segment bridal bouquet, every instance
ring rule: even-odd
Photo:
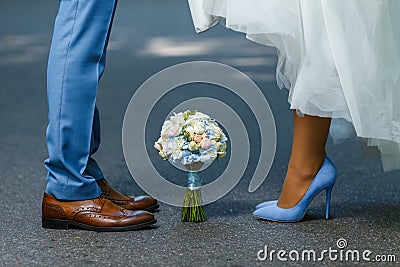
[[[200,186],[202,185],[202,181],[198,173],[204,164],[209,164],[216,158],[226,157],[227,138],[214,119],[207,115],[198,111],[189,111],[176,113],[163,123],[160,137],[155,143],[154,147],[159,151],[159,155],[164,159],[169,161],[174,164],[180,164],[184,165],[187,171],[187,185],[186,194],[183,202],[182,221],[201,222],[206,219],[202,205]]]

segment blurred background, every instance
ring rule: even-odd
[[[335,246],[337,238],[345,238],[352,248],[369,249],[376,253],[395,253],[400,258],[400,207],[400,176],[398,171],[383,173],[378,159],[365,157],[355,139],[334,146],[329,139],[328,152],[336,163],[340,173],[339,180],[333,194],[332,220],[322,220],[324,209],[324,196],[318,196],[302,224],[276,224],[257,221],[250,215],[256,203],[279,197],[290,152],[292,129],[292,113],[287,102],[287,91],[278,89],[275,79],[276,53],[274,49],[258,45],[246,40],[244,35],[218,26],[202,35],[195,35],[187,2],[183,0],[119,1],[109,46],[106,71],[99,87],[97,104],[101,113],[102,145],[96,157],[110,183],[124,193],[144,194],[130,176],[123,157],[121,140],[123,115],[131,97],[142,83],[157,72],[174,64],[197,60],[208,60],[224,63],[241,70],[256,82],[269,102],[276,121],[278,141],[275,160],[268,178],[260,189],[250,194],[247,190],[258,155],[257,145],[260,141],[259,132],[251,131],[252,161],[239,185],[224,198],[205,207],[209,220],[202,224],[180,223],[180,209],[163,204],[157,216],[159,228],[151,230],[125,233],[96,233],[77,230],[61,231],[42,229],[40,204],[45,184],[45,170],[42,163],[46,157],[45,132],[47,122],[46,67],[54,20],[57,13],[58,1],[2,0],[0,4],[0,197],[1,204],[0,237],[0,266],[76,265],[203,266],[207,265],[226,266],[242,266],[264,264],[257,260],[257,252],[266,245],[275,249],[326,248]],[[245,105],[223,90],[217,90],[211,86],[203,90],[204,95],[216,97],[234,107],[252,131],[255,120],[251,112]],[[170,101],[183,101],[182,91],[177,90],[159,103],[161,114],[151,130],[152,134],[146,142],[152,143],[159,133],[162,121],[169,112]],[[160,172],[172,179],[179,180],[182,174],[158,158],[157,153],[149,153],[155,162],[161,162]],[[187,94],[186,99],[198,95]]]

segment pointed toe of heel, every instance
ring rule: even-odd
[[[256,210],[261,208],[276,204],[278,201],[279,200],[274,200],[270,201],[267,201],[259,204],[255,207],[256,209]]]
[[[320,169],[314,178],[310,186],[305,194],[298,204],[291,208],[279,208],[276,201],[270,201],[262,203],[256,206],[257,210],[253,212],[253,215],[263,220],[282,222],[296,222],[301,220],[304,216],[308,207],[313,199],[322,191],[326,190],[326,207],[325,218],[329,220],[331,195],[333,187],[337,178],[337,171],[335,166],[332,161],[327,157],[326,157]]]

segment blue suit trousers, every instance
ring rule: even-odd
[[[100,142],[100,128],[99,113],[96,106],[96,97],[99,81],[104,71],[108,41],[116,7],[118,0],[59,0],[59,13],[56,18],[48,64],[47,81],[48,106],[49,110],[46,138],[49,157],[45,161],[45,166],[48,171],[46,192],[61,200],[81,200],[95,198],[102,194],[96,182],[104,177],[102,171],[92,156],[98,149]]]

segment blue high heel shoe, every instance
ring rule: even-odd
[[[314,178],[310,186],[304,196],[300,201],[300,202],[293,207],[288,209],[277,207],[277,200],[274,204],[273,201],[266,202],[259,204],[261,205],[265,203],[269,204],[256,210],[253,214],[254,215],[259,218],[265,220],[281,222],[296,222],[301,220],[304,216],[309,205],[316,195],[322,191],[326,190],[326,211],[325,218],[328,219],[329,215],[331,195],[332,189],[336,181],[337,175],[337,170],[334,164],[330,158],[326,157],[320,169]]]
[[[263,202],[259,204],[254,208],[258,209],[262,208],[272,205],[277,204],[278,200],[271,200],[273,201],[269,201]]]

